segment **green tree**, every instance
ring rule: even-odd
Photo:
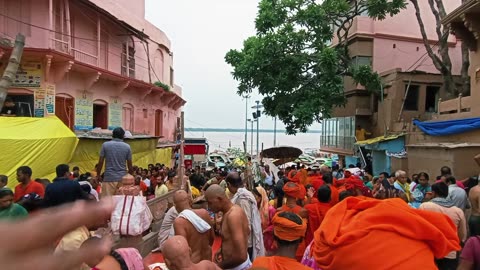
[[[277,116],[286,126],[287,133],[305,132],[315,121],[330,117],[333,107],[345,105],[345,100],[343,89],[344,76],[352,77],[357,83],[364,85],[367,90],[374,92],[380,89],[380,77],[367,66],[353,66],[348,51],[348,36],[355,17],[365,12],[371,17],[380,20],[396,14],[405,7],[405,0],[326,0],[322,1],[308,0],[261,0],[256,21],[256,35],[245,40],[242,50],[230,50],[224,59],[233,67],[233,77],[239,81],[238,94],[245,95],[256,89],[264,97],[262,102],[265,108],[265,113],[271,116]],[[335,47],[331,47],[331,40],[336,37]]]

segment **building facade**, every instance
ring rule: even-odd
[[[181,108],[185,103],[182,97],[181,88],[174,82],[173,55],[169,39],[164,33],[145,19],[145,1],[77,0],[0,0],[0,72],[4,69],[9,59],[11,48],[8,44],[19,32],[27,38],[21,64],[15,82],[9,90],[9,94],[18,106],[18,114],[22,116],[44,117],[55,115],[74,131],[90,130],[94,128],[109,129],[120,126],[134,133],[163,137],[164,140],[174,141]]]
[[[465,127],[464,121],[469,121],[467,129],[456,129],[457,132],[452,132],[444,134],[443,130],[437,130],[436,134],[425,132],[416,126],[412,126],[407,144],[408,158],[408,168],[412,171],[425,171],[438,174],[438,167],[445,165],[451,167],[453,175],[458,179],[462,179],[478,175],[478,167],[473,158],[480,153],[480,130],[478,126],[480,122],[480,108],[477,104],[480,100],[480,54],[478,50],[480,46],[480,0],[468,0],[446,16],[442,23],[451,30],[454,35],[468,46],[470,53],[470,65],[469,69],[470,81],[470,96],[459,96],[455,98],[439,102],[437,114],[433,116],[431,121],[424,121],[425,124],[434,124],[446,127]]]
[[[376,95],[369,93],[360,85],[355,84],[351,78],[344,78],[344,89],[347,102],[345,106],[335,108],[333,114],[334,118],[324,121],[321,143],[321,151],[339,154],[345,165],[354,164],[365,161],[367,157],[363,156],[356,145],[355,131],[358,126],[366,130],[369,134],[368,138],[388,137],[393,134],[403,134],[409,129],[412,119],[432,119],[438,110],[438,100],[448,98],[442,87],[442,80],[426,51],[412,4],[408,3],[407,8],[393,17],[389,17],[382,21],[374,20],[366,16],[359,16],[355,18],[349,34],[349,49],[354,65],[371,65],[373,70],[380,74],[384,86]],[[373,142],[378,145],[372,148],[382,152],[370,153],[368,158],[380,159],[376,163],[388,164],[376,170],[389,172],[400,168],[405,169],[407,162],[394,160],[386,162],[382,160],[388,157],[389,150],[398,152],[399,144],[387,143],[387,145],[396,145],[391,150],[379,145],[383,142],[381,138]],[[422,16],[430,43],[435,44],[438,39],[435,32],[435,19],[427,1],[419,1]],[[448,38],[454,74],[459,74],[461,65],[461,44],[453,35]],[[459,6],[461,1],[446,1],[446,9],[450,11]],[[331,141],[324,141],[325,137],[329,137]],[[392,155],[400,158],[404,155]],[[333,44],[337,43],[334,38]]]

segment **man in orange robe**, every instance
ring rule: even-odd
[[[307,221],[308,215],[306,210],[301,206],[297,204],[297,200],[303,200],[306,195],[306,191],[304,186],[299,184],[295,182],[290,182],[283,186],[285,187],[283,189],[286,199],[286,203],[277,211],[282,212],[290,212],[296,214],[305,219],[305,224]],[[297,259],[300,261],[306,248],[306,244],[303,240],[299,246],[297,252]]]
[[[298,205],[297,202],[298,200],[302,200],[306,197],[306,192],[305,187],[295,182],[289,182],[284,185],[283,189],[286,199],[286,203],[277,211],[285,211],[292,212],[304,218],[307,218],[307,213],[302,206]]]
[[[306,234],[305,239],[305,243],[310,243],[313,239],[314,233],[320,226],[329,209],[332,207],[331,203],[331,190],[328,185],[324,185],[317,190],[317,196],[318,202],[309,204],[304,207],[308,212],[308,225]]]
[[[305,234],[307,226],[300,216],[297,215],[290,212],[284,212],[275,215],[272,221],[274,228],[274,237],[278,244],[277,254],[281,254],[280,256],[262,257],[257,257],[253,263],[252,268],[260,269],[279,270],[311,270],[311,268],[304,266],[295,260],[295,254],[297,249]]]
[[[339,201],[339,195],[340,193],[333,183],[334,181],[333,177],[331,173],[325,173],[322,175],[322,179],[326,185],[330,187],[331,193],[331,199],[330,203],[332,207],[336,205]]]
[[[396,270],[413,269],[432,270],[437,269],[433,258],[442,258],[452,251],[459,251],[460,247],[455,225],[448,216],[439,213],[414,209],[410,207],[401,199],[378,200],[364,197],[348,197],[328,212],[320,228],[315,232],[312,251],[317,265],[321,270],[345,270],[354,268],[374,270],[387,269]]]

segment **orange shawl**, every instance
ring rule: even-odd
[[[318,203],[314,203],[306,205],[305,208],[308,212],[308,227],[305,238],[305,243],[309,243],[313,240],[313,236],[315,232],[320,226],[325,216],[328,211],[332,206],[330,203],[324,203],[316,202]]]
[[[434,258],[442,258],[452,251],[460,249],[456,228],[450,218],[443,214],[410,208],[402,199],[377,200],[364,197],[349,197],[332,208],[327,214],[319,229],[314,233],[313,255],[319,268],[326,270],[333,269],[337,270],[352,269],[352,265],[357,269],[367,269],[371,270],[382,269],[402,270],[407,269],[437,269],[434,262]],[[375,259],[379,254],[388,254],[388,260]]]

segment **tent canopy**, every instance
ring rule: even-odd
[[[8,187],[14,188],[18,183],[16,180],[16,171],[19,166],[29,166],[33,173],[32,178],[47,178],[51,180],[55,177],[55,170],[56,166],[63,163],[67,164],[71,158],[78,143],[78,137],[56,117],[40,118],[14,117],[0,117],[0,147],[1,151],[0,160],[0,173],[9,176]]]

